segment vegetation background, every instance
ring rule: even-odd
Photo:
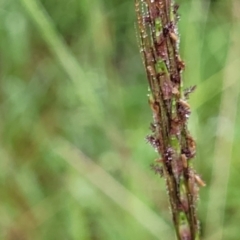
[[[0,141],[0,239],[9,240],[66,240],[119,240],[174,239],[164,181],[154,174],[149,167],[157,155],[144,139],[149,132],[149,125],[152,120],[151,112],[147,102],[147,82],[140,56],[134,28],[135,17],[134,1],[106,0],[91,1],[87,0],[0,0],[0,7]],[[189,123],[192,132],[197,141],[198,154],[193,163],[208,185],[200,191],[199,210],[203,239],[212,240],[224,239],[233,240],[239,239],[240,205],[239,181],[240,177],[240,123],[239,101],[240,87],[240,31],[239,0],[178,0],[180,16],[181,54],[186,63],[184,78],[186,87],[197,84],[197,91],[190,96],[192,111]]]

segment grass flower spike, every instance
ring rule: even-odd
[[[152,167],[165,178],[175,230],[178,239],[185,240],[192,240],[199,239],[199,224],[196,211],[196,202],[198,198],[198,188],[205,185],[192,166],[192,161],[196,153],[196,147],[195,142],[188,129],[187,124],[191,111],[188,101],[189,94],[194,91],[196,86],[183,90],[183,82],[181,73],[184,69],[185,65],[179,54],[179,36],[177,26],[179,17],[177,13],[178,5],[171,0],[136,0],[135,5],[138,29],[139,43],[146,72],[149,86],[149,102],[153,115],[153,122],[151,125],[152,134],[147,137],[148,141],[159,154],[159,158]]]

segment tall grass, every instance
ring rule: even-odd
[[[147,86],[139,57],[133,24],[135,20],[134,3],[130,2],[98,0],[93,3],[89,1],[8,0],[0,2],[0,40],[1,112],[0,127],[1,135],[0,148],[1,219],[0,217],[1,239],[85,239],[174,239],[164,185],[150,170],[146,170],[156,156],[144,140],[151,117],[146,98],[141,97],[147,94]],[[219,0],[211,2],[179,1],[181,18],[180,22],[182,58],[186,60],[186,70],[184,79],[189,86],[198,80],[198,88],[190,100],[193,112],[190,127],[198,143],[196,167],[209,185],[200,194],[199,209],[203,239],[237,239],[239,232],[238,223],[240,219],[238,182],[239,172],[238,149],[239,136],[238,87],[239,73],[238,46],[232,44],[233,39],[237,39],[239,19],[233,15],[233,0],[227,2]],[[206,215],[216,207],[216,196],[224,197],[216,211],[214,218],[221,216],[221,220],[214,222]],[[219,186],[221,178],[226,171],[225,182],[224,190]],[[216,154],[219,147],[225,157],[220,159]],[[228,136],[231,144],[219,144]],[[194,53],[188,47],[194,43]],[[230,86],[234,91],[234,97],[231,93]],[[223,134],[219,134],[219,129],[224,130]],[[229,99],[227,107],[225,99]],[[235,115],[235,120],[229,117]],[[213,235],[219,231],[220,235]]]

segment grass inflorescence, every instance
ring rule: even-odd
[[[193,168],[192,161],[196,154],[196,144],[188,129],[187,123],[191,112],[190,106],[188,102],[189,94],[195,90],[195,86],[183,90],[183,80],[181,74],[185,67],[185,63],[181,58],[179,54],[179,37],[177,23],[179,18],[178,13],[178,5],[171,0],[135,0],[135,6],[137,17],[139,43],[147,76],[149,87],[149,103],[153,113],[153,123],[151,123],[151,135],[147,136],[147,140],[154,148],[158,153],[160,157],[152,167],[156,173],[158,173],[165,178],[172,214],[173,221],[178,239],[189,239],[187,240],[199,239],[199,223],[196,211],[196,204],[198,197],[198,187],[206,185]]]

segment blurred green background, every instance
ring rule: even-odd
[[[137,45],[134,24],[135,20],[134,1],[106,0],[91,1],[87,0],[0,0],[0,109],[0,239],[9,240],[79,240],[174,239],[174,235],[164,183],[150,168],[150,164],[156,159],[157,155],[144,138],[150,132],[149,125],[152,120],[151,112],[147,102],[147,81]],[[197,171],[207,183],[206,187],[201,189],[198,209],[201,226],[202,239],[214,240],[223,239],[233,240],[240,239],[240,193],[239,189],[240,169],[239,157],[240,153],[240,114],[238,109],[240,89],[240,33],[239,0],[178,0],[180,16],[181,54],[186,64],[184,79],[186,87],[197,84],[197,90],[190,98],[192,113],[189,123],[191,131],[197,142],[198,155],[194,162]]]

